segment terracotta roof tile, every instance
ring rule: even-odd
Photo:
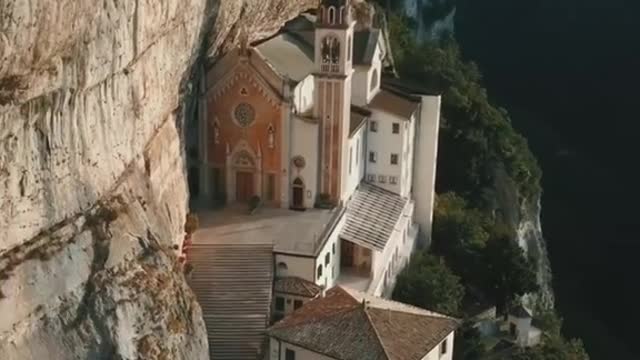
[[[459,325],[458,320],[407,305],[383,299],[378,301],[367,295],[348,289],[334,287],[323,297],[312,300],[290,315],[270,328],[268,334],[281,340],[337,359],[352,360],[370,359],[407,360],[420,359],[435,347]],[[359,299],[366,301],[365,306]]]
[[[399,91],[395,91],[390,89],[382,88],[374,97],[368,105],[369,108],[384,111],[391,114],[399,116],[406,119],[410,119],[411,117],[418,108],[421,102],[416,98],[408,94],[404,94]]]
[[[274,291],[277,292],[306,297],[314,297],[322,291],[322,287],[310,281],[297,277],[281,277],[276,280],[274,286]]]

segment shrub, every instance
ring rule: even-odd
[[[460,279],[450,271],[445,264],[443,260],[430,254],[423,250],[414,255],[409,263],[401,272],[398,276],[396,285],[392,295],[393,299],[402,302],[449,315],[457,315],[464,295],[464,288],[460,283]]]
[[[185,232],[189,235],[193,234],[198,228],[199,226],[199,220],[196,214],[190,213],[188,214],[187,214],[184,228]]]
[[[317,195],[317,197],[315,207],[323,209],[329,209],[335,207],[335,205],[331,199],[330,195],[326,193],[321,193]]]
[[[260,204],[261,200],[259,196],[255,195],[250,198],[248,203],[250,212],[251,211],[253,211],[256,209],[257,209]]]
[[[188,276],[193,272],[194,268],[193,264],[187,262],[184,267],[184,272],[185,276]]]

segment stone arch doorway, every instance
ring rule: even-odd
[[[256,195],[255,190],[256,186],[255,181],[256,165],[252,155],[248,152],[244,150],[238,151],[235,155],[233,163],[233,170],[235,173],[235,200],[239,202],[248,202],[252,196]]]
[[[298,176],[293,182],[292,187],[292,208],[297,209],[304,209],[304,184],[303,180]]]

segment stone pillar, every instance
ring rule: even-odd
[[[289,208],[290,180],[290,170],[291,156],[290,149],[291,129],[292,125],[290,116],[292,111],[290,104],[283,102],[281,107],[282,115],[282,134],[280,134],[282,143],[281,150],[281,160],[282,168],[279,176],[281,180],[280,183],[280,208]],[[285,86],[286,95],[288,96],[288,88]]]
[[[230,148],[228,142],[226,145],[225,174],[225,181],[227,202],[231,203],[236,201],[235,196],[235,173],[232,164],[233,164],[232,159]]]
[[[263,177],[262,164],[262,156],[261,145],[258,141],[257,147],[256,166],[256,171],[254,175],[255,190],[255,194],[260,197],[260,199],[264,200],[263,191],[262,181]]]

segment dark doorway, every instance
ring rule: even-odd
[[[303,181],[299,178],[296,178],[293,183],[293,196],[292,207],[296,209],[300,209],[304,208],[304,185]]]
[[[253,173],[247,172],[238,171],[236,174],[236,200],[239,202],[247,202],[254,194],[253,177]]]
[[[342,267],[353,267],[353,262],[354,244],[348,241],[342,240],[340,240],[341,246],[341,263]]]

